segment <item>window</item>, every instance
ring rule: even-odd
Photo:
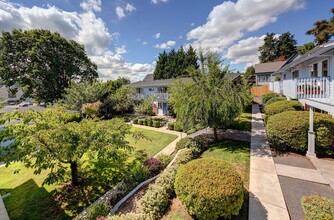
[[[328,75],[328,60],[324,60],[326,61],[322,61],[322,75],[323,77],[327,77]]]
[[[285,80],[286,80],[287,77],[285,73],[283,76],[284,81]]]
[[[292,72],[292,78],[294,79],[299,77],[299,72],[300,71],[296,70]]]
[[[149,88],[149,91],[154,91],[154,88]]]
[[[268,82],[270,80],[270,76],[266,75],[261,75],[259,76],[258,77],[258,82]]]
[[[313,64],[313,70],[311,72],[311,77],[317,77],[318,75],[318,63],[314,63],[316,64]]]

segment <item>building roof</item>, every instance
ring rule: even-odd
[[[169,79],[154,80],[153,75],[154,74],[149,74],[141,81],[135,82],[127,85],[127,86],[138,87],[136,88],[143,87],[152,87],[163,86],[167,86],[172,83],[172,82],[176,80],[175,78]],[[191,79],[192,78],[180,78],[182,82],[185,82]]]
[[[232,80],[236,80],[237,78],[241,76],[241,73],[237,72],[238,73],[230,73],[231,78]]]
[[[273,62],[265,63],[255,64],[255,72],[256,74],[263,73],[271,73],[275,72],[281,68],[286,62],[287,61],[276,61],[278,62]]]

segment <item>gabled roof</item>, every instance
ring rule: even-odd
[[[280,69],[286,62],[287,61],[278,61],[276,62],[271,62],[265,63],[255,64],[255,72],[256,74],[263,73],[272,73]]]
[[[141,81],[135,82],[127,85],[127,86],[138,87],[136,88],[145,87],[154,87],[163,86],[167,86],[172,83],[172,82],[176,80],[175,78],[169,79],[154,80],[153,75],[154,74],[149,74]],[[190,78],[180,78],[182,82],[186,82],[187,81],[192,79]]]

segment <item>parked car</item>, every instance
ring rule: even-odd
[[[16,103],[16,101],[12,100],[7,101],[7,104],[10,105],[15,105]]]
[[[25,101],[23,102],[22,102],[18,105],[21,107],[28,107],[29,105],[33,105],[31,104],[33,103]]]

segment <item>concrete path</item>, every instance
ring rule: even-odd
[[[174,141],[169,144],[162,150],[153,157],[155,157],[159,155],[160,154],[166,154],[170,155],[175,151],[176,143],[183,138],[184,138],[188,135],[186,133],[174,131],[168,130],[167,127],[163,127],[157,128],[146,126],[136,124],[132,124],[133,128],[134,127],[151,130],[165,133],[177,135],[178,136]]]
[[[264,219],[275,220],[286,220],[290,219],[289,215],[280,185],[275,166],[271,153],[266,135],[265,129],[260,111],[258,105],[253,105],[252,112],[252,122],[251,145],[250,168],[250,184],[249,191],[250,195],[249,200],[249,220],[260,220]]]
[[[0,220],[9,220],[9,217],[5,207],[1,196],[0,197]]]
[[[314,157],[310,157],[310,159],[313,164],[320,172],[327,181],[331,188],[334,190],[334,162],[333,160],[329,160],[319,159]]]

